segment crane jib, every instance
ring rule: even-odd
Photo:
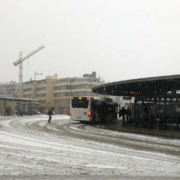
[[[22,84],[23,80],[23,66],[22,65],[23,61],[30,57],[39,51],[44,48],[43,44],[42,46],[33,51],[29,54],[23,58],[22,57],[22,52],[20,52],[19,56],[19,60],[17,62],[13,62],[13,65],[17,66],[17,65],[21,66],[19,68],[19,83]]]

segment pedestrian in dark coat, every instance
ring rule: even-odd
[[[168,117],[165,111],[163,113],[163,121],[166,129]]]
[[[128,122],[131,114],[131,111],[129,107],[126,111],[126,118]]]
[[[124,108],[125,107],[122,107],[121,114],[123,118],[123,125],[125,122],[125,116],[126,112]]]
[[[122,115],[121,110],[119,110],[119,119],[120,119]]]
[[[9,106],[9,117],[11,114],[11,108]]]
[[[52,120],[51,115],[54,113],[52,111],[54,110],[53,106],[48,112],[49,118],[48,123],[51,123],[51,118]]]
[[[6,111],[7,116],[9,116],[9,108],[7,106]]]

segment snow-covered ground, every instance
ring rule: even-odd
[[[44,115],[39,116],[21,117],[14,116],[10,117],[0,117],[0,179],[53,179],[60,179],[84,179],[148,179],[180,179],[180,141],[178,140],[166,139],[148,136],[138,135],[127,133],[121,133],[113,131],[101,129],[97,127],[76,122],[69,120],[69,116],[63,115],[59,115],[53,116],[51,124],[47,124],[47,120],[48,116]]]

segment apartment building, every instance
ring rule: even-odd
[[[0,97],[15,97],[16,91],[19,85],[19,84],[14,81],[11,81],[7,83],[0,83]],[[9,107],[11,108],[11,114],[15,114],[15,104],[16,104],[15,102],[7,101],[6,104],[6,108]],[[0,100],[0,115],[4,115],[4,111],[7,109],[4,109],[4,101]]]
[[[76,78],[68,78],[58,79],[56,84],[54,84],[54,107],[56,112],[61,113],[68,113],[70,105],[70,98],[73,96],[83,96],[98,97],[99,95],[92,92],[91,89],[93,87],[101,84],[99,78],[96,78],[96,73],[94,72],[91,74],[85,74],[84,73],[83,78],[74,77]]]
[[[0,97],[14,97],[15,96],[16,90],[19,85],[19,84],[14,81],[11,81],[7,83],[0,83]]]
[[[42,112],[45,112],[47,108],[52,105],[53,99],[54,83],[58,82],[57,81],[57,74],[53,75],[55,76],[47,76],[46,79],[38,80],[32,80],[25,82],[20,86],[17,88],[16,92],[15,97],[20,98],[37,99],[39,100],[39,104],[36,104],[35,107],[38,110]]]
[[[91,88],[97,85],[100,85],[100,79],[96,77],[96,72],[91,73],[93,74],[84,74],[82,78],[77,77],[71,78],[64,78],[58,79],[56,74],[53,76],[47,76],[46,79],[38,80],[31,80],[27,82],[23,83],[23,85],[22,86],[18,86],[15,91],[16,91],[15,97],[33,99],[38,99],[40,104],[36,104],[35,107],[38,110],[43,113],[46,113],[47,111],[50,107],[54,107],[54,111],[58,113],[68,113],[70,106],[70,97],[75,96],[89,96],[93,97],[96,96],[100,96],[91,91]]]

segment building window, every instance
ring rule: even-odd
[[[68,85],[56,86],[55,85],[54,90],[58,90],[69,89],[69,90],[74,89],[90,89],[96,85],[90,84],[81,84],[79,85]]]
[[[70,103],[70,99],[55,99],[54,102],[55,104],[59,103],[63,104],[66,103]]]
[[[30,91],[32,91],[32,88],[27,88],[22,90],[25,92]]]
[[[46,93],[41,93],[43,94],[36,94],[36,97],[45,97],[46,95]]]
[[[22,97],[26,98],[31,98],[32,96],[32,94],[27,94]]]
[[[39,100],[39,103],[46,103],[46,100]]]
[[[46,90],[46,87],[38,87],[37,86],[36,91],[41,91]]]

